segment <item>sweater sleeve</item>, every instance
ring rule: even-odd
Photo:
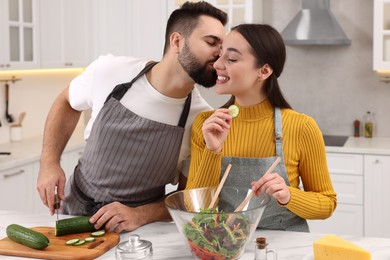
[[[218,186],[220,175],[221,162],[222,158],[222,153],[218,153],[210,151],[206,148],[204,140],[202,131],[202,127],[204,122],[211,114],[209,111],[204,113],[200,113],[196,118],[192,126],[191,139],[191,157],[189,174],[187,182],[186,189],[206,187]]]
[[[325,145],[323,141],[322,134],[314,119],[309,118],[303,129],[302,133],[298,141],[298,149],[301,154],[300,158],[299,167],[300,177],[303,183],[304,191],[298,188],[290,187],[291,198],[286,207],[294,213],[299,216],[306,219],[324,219],[330,217],[336,208],[337,202],[336,194],[333,188],[328,169],[326,159]]]

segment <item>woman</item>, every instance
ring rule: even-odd
[[[327,166],[325,148],[321,132],[315,121],[309,116],[295,112],[282,95],[278,82],[285,62],[286,52],[284,43],[279,33],[272,26],[257,24],[243,24],[233,28],[223,42],[220,57],[214,65],[218,75],[215,91],[219,94],[232,94],[231,99],[220,109],[199,114],[192,127],[190,172],[188,177],[187,188],[217,186],[222,172],[226,169],[228,164],[233,164],[224,186],[242,186],[252,188],[257,196],[264,191],[273,198],[267,207],[259,224],[260,228],[309,232],[306,219],[324,219],[331,216],[336,206],[336,194],[333,188]],[[278,156],[282,159],[272,174],[263,175]],[[237,105],[240,111],[238,117],[233,119],[227,108],[233,104]],[[304,190],[298,188],[301,180]]]

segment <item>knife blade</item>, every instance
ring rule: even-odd
[[[54,208],[56,212],[57,222],[58,220],[58,210],[60,207],[60,203],[61,205],[59,197],[56,191],[54,201]]]

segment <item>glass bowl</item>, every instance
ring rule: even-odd
[[[210,187],[178,191],[168,196],[165,200],[165,204],[173,220],[189,247],[195,259],[211,259],[215,260],[230,259],[239,259],[251,238],[261,218],[265,208],[271,199],[267,194],[263,194],[259,197],[253,197],[243,210],[238,212],[233,212],[252,190],[238,187],[223,187],[213,210],[208,207],[216,191],[216,187]]]

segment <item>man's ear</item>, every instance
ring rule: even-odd
[[[266,64],[264,65],[259,69],[258,76],[258,80],[260,81],[264,81],[273,73],[273,69],[268,65],[270,64]]]
[[[182,36],[181,34],[177,32],[173,32],[170,36],[170,47],[175,53],[179,53],[180,52]]]

